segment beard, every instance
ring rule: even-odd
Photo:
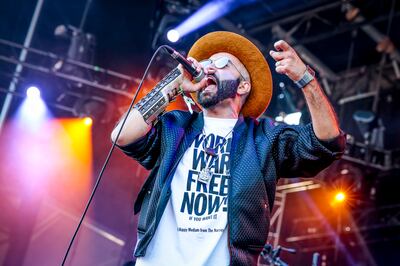
[[[217,82],[216,87],[217,87],[217,91],[216,93],[209,96],[205,96],[202,90],[197,93],[197,99],[199,104],[204,108],[209,108],[214,106],[220,102],[226,99],[235,97],[237,90],[238,87],[240,83],[240,79],[239,78],[234,80],[225,80],[221,81],[215,76],[214,76]]]

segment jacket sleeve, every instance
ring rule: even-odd
[[[314,176],[327,167],[335,160],[340,158],[343,154],[345,146],[345,135],[342,131],[339,136],[333,139],[326,141],[322,141],[317,138],[314,132],[311,124],[304,126],[283,126],[278,129],[278,136],[276,139],[275,148],[275,152],[278,168],[278,177],[309,177]]]
[[[148,170],[152,169],[158,159],[160,153],[161,131],[161,122],[159,121],[146,135],[135,142],[131,144],[124,146],[118,146],[125,154],[131,157],[140,163],[144,167]]]

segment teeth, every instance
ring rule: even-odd
[[[211,77],[207,77],[207,81],[206,79],[207,83],[207,86],[212,85],[216,85],[216,81]]]

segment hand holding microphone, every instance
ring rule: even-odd
[[[204,79],[205,75],[208,74],[208,71],[203,69],[199,62],[193,58],[189,57],[187,59],[182,55],[169,46],[165,46],[167,51],[176,61],[181,64],[177,67],[180,69],[184,76],[181,86],[185,92],[195,92],[205,87],[206,85],[206,79]],[[194,82],[193,84],[192,79]]]

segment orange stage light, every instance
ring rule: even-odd
[[[342,192],[338,192],[335,194],[335,198],[334,198],[336,202],[342,202],[346,199],[346,195]]]
[[[85,125],[90,126],[93,124],[93,121],[91,117],[85,117],[83,120]]]

